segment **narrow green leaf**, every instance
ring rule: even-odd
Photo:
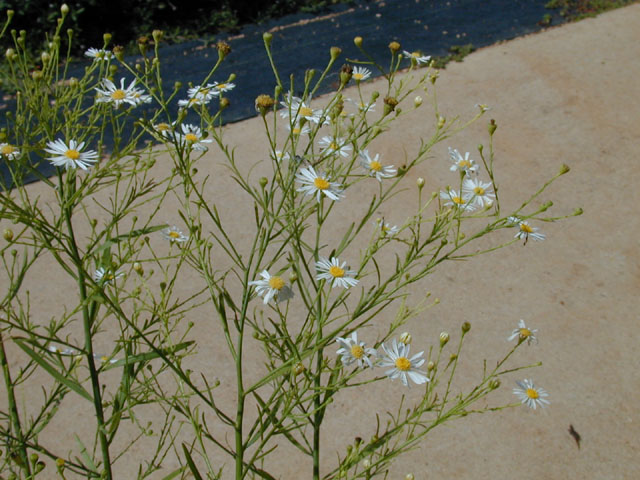
[[[203,480],[203,479],[198,470],[191,456],[186,444],[184,442],[182,445],[184,454],[189,467],[195,479],[196,480]]]
[[[187,348],[192,345],[195,341],[187,341],[168,348],[155,350],[141,354],[130,356],[116,361],[103,366],[102,371],[142,362],[146,362],[162,356],[174,353]]]
[[[93,402],[92,396],[78,383],[72,379],[63,375],[52,365],[42,357],[42,356],[25,344],[28,340],[21,338],[15,338],[16,344],[56,380],[89,401]]]

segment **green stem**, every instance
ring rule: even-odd
[[[31,473],[30,464],[27,451],[25,444],[15,397],[14,386],[12,381],[9,367],[4,347],[4,343],[2,335],[2,330],[0,330],[0,363],[2,367],[3,374],[5,381],[11,426],[18,441],[17,449],[20,460],[21,468],[25,471],[27,478],[31,478]]]

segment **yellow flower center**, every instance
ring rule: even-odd
[[[396,368],[399,370],[403,371],[407,371],[411,368],[411,364],[410,360],[405,357],[400,357],[396,359],[395,364]]]
[[[104,355],[100,357],[100,360],[104,363],[108,361],[108,357]]]
[[[362,73],[354,73],[353,76],[354,79],[360,81],[358,80],[362,80],[364,76]]]
[[[461,168],[470,168],[471,166],[471,162],[467,160],[461,160],[458,162],[458,166]]]
[[[226,84],[225,83],[221,83],[216,86],[217,89],[221,90],[225,88],[226,88]]]
[[[185,135],[186,140],[190,142],[197,142],[198,140],[198,136],[192,133],[189,133]]]
[[[485,189],[481,188],[483,187],[477,186],[479,187],[475,187],[474,190],[475,194],[481,196],[485,194]]]
[[[177,239],[180,238],[181,234],[179,232],[175,231],[170,231],[168,234],[169,237],[173,239]]]
[[[357,359],[361,359],[364,355],[364,350],[361,346],[357,345],[353,345],[351,348],[351,355]]]
[[[533,233],[533,228],[528,225],[524,223],[523,223],[521,224],[520,225],[520,229],[522,232],[529,233]]]
[[[334,278],[340,278],[344,277],[345,272],[344,269],[343,269],[335,265],[330,267],[329,272]]]
[[[277,276],[271,276],[268,282],[271,289],[279,290],[283,288],[285,284],[285,282],[281,277]]]
[[[520,338],[524,339],[530,337],[532,333],[531,332],[529,329],[525,328],[520,328],[519,333]]]
[[[338,150],[339,148],[339,147],[335,142],[331,142],[329,146],[330,149],[334,150]]]
[[[11,145],[7,145],[9,144],[2,146],[1,150],[0,148],[0,153],[2,153],[4,155],[10,155],[17,151],[17,149]]]
[[[313,115],[313,112],[311,108],[307,107],[301,107],[299,111],[299,114],[304,117],[311,116]]]
[[[111,97],[115,100],[121,100],[125,98],[126,97],[126,93],[125,91],[121,89],[116,89],[111,95]]]
[[[412,57],[417,58],[421,57],[420,52],[415,51],[411,53]]]
[[[531,388],[527,388],[526,393],[526,394],[530,399],[534,399],[534,400],[539,398],[539,394],[538,393],[535,389]]]
[[[295,135],[299,135],[301,132],[301,128],[299,127],[294,127],[292,130],[292,131]]]
[[[64,155],[70,159],[72,160],[76,160],[80,157],[80,153],[76,150],[74,149],[70,149],[66,151]]]
[[[456,197],[452,197],[452,201],[457,204],[461,205],[464,204],[464,200],[460,197],[458,196],[454,196]]]
[[[199,91],[200,94],[205,96],[208,95],[210,90],[208,89],[203,89]]]
[[[380,162],[376,161],[372,161],[369,165],[371,170],[378,172],[380,172],[382,169],[382,165]]]
[[[328,189],[330,185],[328,181],[321,177],[318,177],[314,179],[314,185],[317,189],[322,190]]]
[[[164,131],[168,131],[170,128],[170,126],[166,123],[161,123],[156,125],[156,130],[163,132]]]

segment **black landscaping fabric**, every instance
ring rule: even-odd
[[[176,81],[183,82],[182,90],[172,105],[173,113],[177,111],[177,100],[185,97],[189,82],[200,85],[217,60],[216,40],[223,40],[231,46],[232,51],[211,80],[222,82],[234,72],[236,88],[226,94],[231,104],[223,113],[224,123],[240,121],[255,115],[254,101],[257,96],[264,93],[273,95],[275,80],[264,49],[262,34],[267,31],[273,33],[272,52],[281,78],[288,86],[288,80],[293,74],[295,94],[300,94],[303,87],[305,70],[312,68],[318,71],[316,79],[328,63],[330,47],[338,46],[343,52],[318,93],[333,91],[338,85],[340,67],[349,59],[366,60],[353,43],[354,36],[362,36],[364,49],[381,65],[388,66],[389,60],[388,43],[398,41],[403,49],[433,56],[446,56],[451,46],[471,44],[477,48],[540,30],[540,22],[545,14],[552,14],[552,23],[563,22],[560,16],[545,8],[546,0],[404,0],[370,1],[358,0],[350,4],[337,4],[318,14],[293,14],[258,25],[244,26],[239,33],[219,35],[216,39],[198,40],[162,47],[160,51],[163,81],[167,89],[171,89]],[[38,168],[43,174],[50,175],[56,171],[48,162],[41,162]],[[69,76],[82,76],[85,63],[71,68]],[[0,173],[8,185],[8,173],[4,165],[0,165]],[[184,121],[197,123],[197,117],[191,112]],[[153,105],[134,109],[137,115],[144,113],[138,110],[153,110]],[[208,105],[215,111],[218,106],[215,100]],[[127,57],[127,62],[134,63],[137,57]]]

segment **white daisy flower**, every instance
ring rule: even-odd
[[[461,196],[453,189],[449,189],[448,191],[440,191],[440,197],[445,201],[444,206],[453,206],[462,210],[469,211],[469,212],[474,210],[474,206],[467,201],[469,200]]]
[[[0,154],[4,157],[9,160],[14,160],[20,156],[20,152],[18,148],[10,144],[6,143],[0,143]]]
[[[310,127],[306,124],[302,125],[302,126],[297,122],[292,126],[288,124],[287,129],[297,136],[304,135],[308,135],[311,131]]]
[[[94,59],[94,61],[110,61],[113,57],[113,53],[110,51],[102,49],[90,48],[84,52],[85,57],[86,56]]]
[[[371,77],[372,72],[368,69],[363,67],[355,66],[353,69],[352,78],[357,82],[364,81]]]
[[[365,348],[365,342],[358,342],[357,333],[355,330],[351,336],[346,338],[338,337],[336,339],[341,348],[337,350],[336,354],[341,355],[341,361],[344,366],[348,366],[356,362],[359,368],[363,368],[368,367],[373,369],[373,364],[369,356],[377,356],[376,350],[372,348]]]
[[[491,191],[493,187],[491,183],[485,183],[476,178],[465,178],[462,187],[462,194],[466,199],[480,208],[484,208],[486,206],[491,206],[495,198],[495,194]]]
[[[379,159],[381,158],[377,153],[372,160],[367,149],[359,152],[361,164],[368,172],[369,176],[375,176],[377,180],[381,182],[383,178],[391,178],[395,176],[397,171],[393,166],[383,166]]]
[[[136,104],[147,103],[151,103],[153,99],[151,95],[146,94],[144,90],[139,88],[134,88],[132,91],[132,96]]]
[[[518,225],[521,221],[521,220],[519,217],[515,216],[509,216],[507,219],[507,223],[512,226]]]
[[[266,269],[260,273],[262,280],[249,281],[248,284],[256,287],[256,293],[263,298],[263,303],[267,304],[271,299],[275,297],[277,303],[291,299],[294,295],[293,290],[288,286],[283,278],[279,276],[271,276]]]
[[[172,226],[166,228],[162,230],[162,234],[165,239],[171,241],[169,242],[183,243],[187,241],[189,237],[188,235],[184,235],[176,226]]]
[[[399,232],[399,227],[390,224],[383,221],[385,220],[379,217],[373,224],[380,229],[382,237],[391,237],[395,235]]]
[[[346,158],[350,155],[352,148],[349,144],[347,144],[343,138],[327,136],[324,136],[318,143],[323,150],[323,154],[332,154],[334,153]]]
[[[365,103],[358,100],[346,99],[357,107],[359,112],[367,113],[368,112],[375,112],[376,104],[375,102]]]
[[[277,161],[277,162],[290,160],[290,156],[289,152],[283,152],[279,150],[275,150],[275,152],[271,155],[273,159]]]
[[[156,130],[161,136],[166,138],[170,138],[173,130],[173,126],[165,122],[163,122],[153,125],[154,130]]]
[[[103,267],[98,267],[93,275],[93,279],[96,283],[105,285],[110,284],[114,280],[123,276],[123,272],[119,271],[113,272]]]
[[[235,84],[230,82],[228,83],[219,83],[214,81],[212,88],[213,95],[218,96],[220,96],[221,93],[225,93],[235,88]]]
[[[474,160],[469,157],[469,152],[466,152],[464,157],[459,153],[457,149],[453,149],[449,146],[449,156],[452,163],[450,170],[453,171],[464,171],[468,175],[477,173],[478,168]]]
[[[409,386],[408,378],[418,385],[426,383],[430,380],[424,371],[419,370],[419,367],[423,365],[426,359],[422,358],[424,351],[409,357],[410,349],[410,345],[402,343],[398,343],[394,337],[391,347],[389,348],[383,344],[382,347],[386,355],[381,361],[380,366],[385,367],[393,367],[384,373],[392,380],[399,377],[405,386]]]
[[[319,124],[322,116],[322,110],[312,108],[298,97],[289,95],[286,100],[280,102],[284,109],[280,111],[281,118],[289,118],[290,113],[295,122],[297,122],[304,117],[308,121]]]
[[[526,379],[522,381],[516,381],[518,388],[513,388],[513,394],[519,398],[522,404],[526,404],[529,408],[536,409],[538,405],[542,408],[551,403],[546,398],[549,394],[543,389],[535,386],[532,380]]]
[[[70,140],[68,145],[61,139],[47,143],[47,148],[43,149],[48,153],[55,155],[46,159],[58,167],[65,167],[67,170],[78,167],[85,170],[92,164],[98,160],[98,153],[92,150],[81,152],[84,147],[84,142],[77,143],[75,140]]]
[[[542,241],[547,237],[541,233],[537,233],[539,229],[537,227],[533,227],[526,221],[520,221],[518,225],[519,229],[518,233],[513,238],[525,239],[525,245],[527,241],[530,237],[536,241]]]
[[[403,56],[420,65],[428,64],[431,58],[431,56],[426,56],[422,55],[420,51],[409,52],[405,50],[403,50]]]
[[[315,265],[317,274],[316,280],[328,280],[332,287],[338,286],[344,288],[352,287],[358,284],[359,282],[355,277],[357,272],[347,269],[346,262],[340,263],[339,259],[335,257],[329,259],[321,256]]]
[[[126,103],[132,106],[137,106],[140,102],[136,95],[137,90],[135,88],[136,78],[131,82],[128,87],[124,86],[125,78],[120,78],[120,87],[118,87],[110,80],[105,77],[102,81],[102,89],[97,87],[94,89],[98,92],[97,103],[112,103],[114,108],[117,108],[121,105]]]
[[[96,360],[102,363],[102,364],[107,363],[107,362],[112,364],[117,362],[118,360],[117,358],[111,357],[110,356],[98,353],[94,353],[93,356],[94,360]]]
[[[517,328],[512,331],[512,335],[508,339],[509,342],[517,338],[520,343],[526,341],[529,346],[533,342],[537,342],[537,338],[535,334],[537,333],[538,329],[530,329],[526,327],[524,320],[520,319]]]
[[[209,149],[204,143],[212,143],[212,140],[203,138],[202,130],[197,126],[190,124],[182,124],[181,127],[182,133],[176,133],[176,141],[181,144],[184,143],[189,146],[194,150],[205,152]]]
[[[69,356],[76,356],[80,354],[79,350],[73,348],[67,347],[61,348],[57,346],[53,345],[49,345],[47,348],[51,353],[55,353],[60,355]]]
[[[342,185],[336,182],[331,182],[328,177],[324,175],[320,172],[316,173],[315,169],[311,166],[303,168],[296,175],[296,180],[303,184],[297,191],[302,192],[306,195],[316,195],[317,201],[320,202],[321,196],[324,195],[335,201],[340,200],[343,196],[343,189]]]

